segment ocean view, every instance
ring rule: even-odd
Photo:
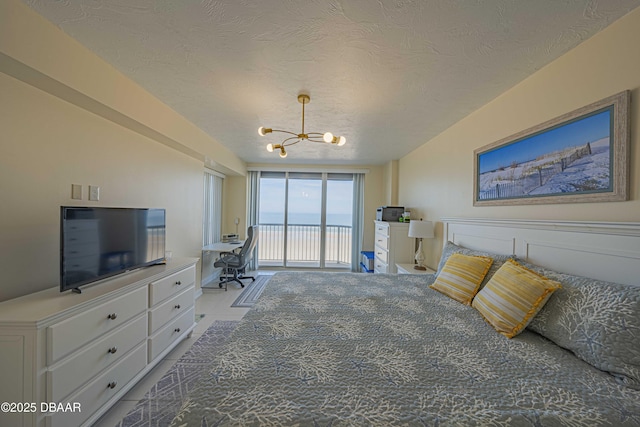
[[[290,213],[288,217],[288,221],[290,225],[319,225],[321,217],[319,213]],[[283,224],[284,220],[284,213],[280,212],[261,212],[259,216],[259,224]],[[327,225],[333,225],[352,226],[352,218],[351,214],[335,214],[327,213]]]

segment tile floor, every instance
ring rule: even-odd
[[[231,308],[230,306],[240,294],[243,289],[234,284],[229,284],[227,292],[216,288],[203,291],[203,295],[196,300],[196,313],[205,315],[198,323],[190,338],[186,339],[182,342],[160,362],[135,386],[95,423],[93,427],[113,427],[143,398],[146,393],[174,364],[215,320],[240,320],[249,309],[245,308]]]

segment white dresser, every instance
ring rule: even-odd
[[[415,240],[408,237],[408,233],[409,223],[379,221],[375,221],[374,273],[397,273],[396,266],[397,263],[411,263],[414,257],[415,252],[414,248]]]
[[[70,292],[60,293],[58,287],[0,303],[0,376],[4,385],[0,388],[0,402],[15,403],[14,411],[0,412],[0,425],[49,427],[90,425],[120,398],[184,338],[189,336],[195,325],[195,308],[194,295],[196,275],[195,266],[197,259],[174,259],[165,265],[152,266],[114,277],[83,289],[81,295]],[[47,403],[55,403],[56,410],[47,409]]]

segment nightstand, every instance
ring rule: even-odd
[[[397,263],[399,264],[396,264],[398,274],[434,274],[436,270],[433,270],[428,267],[427,266],[427,270],[420,270],[414,269],[414,264],[404,264]]]

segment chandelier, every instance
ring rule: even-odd
[[[332,145],[342,146],[347,142],[344,136],[334,136],[331,132],[321,133],[313,132],[305,133],[304,124],[305,117],[304,115],[305,107],[310,101],[310,96],[305,94],[300,94],[298,97],[298,102],[302,104],[302,128],[301,133],[298,134],[293,132],[269,128],[261,127],[258,130],[259,135],[264,136],[269,133],[276,132],[280,132],[292,135],[294,135],[285,139],[279,144],[268,144],[266,148],[268,152],[272,152],[275,150],[280,150],[279,154],[281,158],[285,158],[288,154],[284,148],[304,140],[312,142],[334,144]]]

